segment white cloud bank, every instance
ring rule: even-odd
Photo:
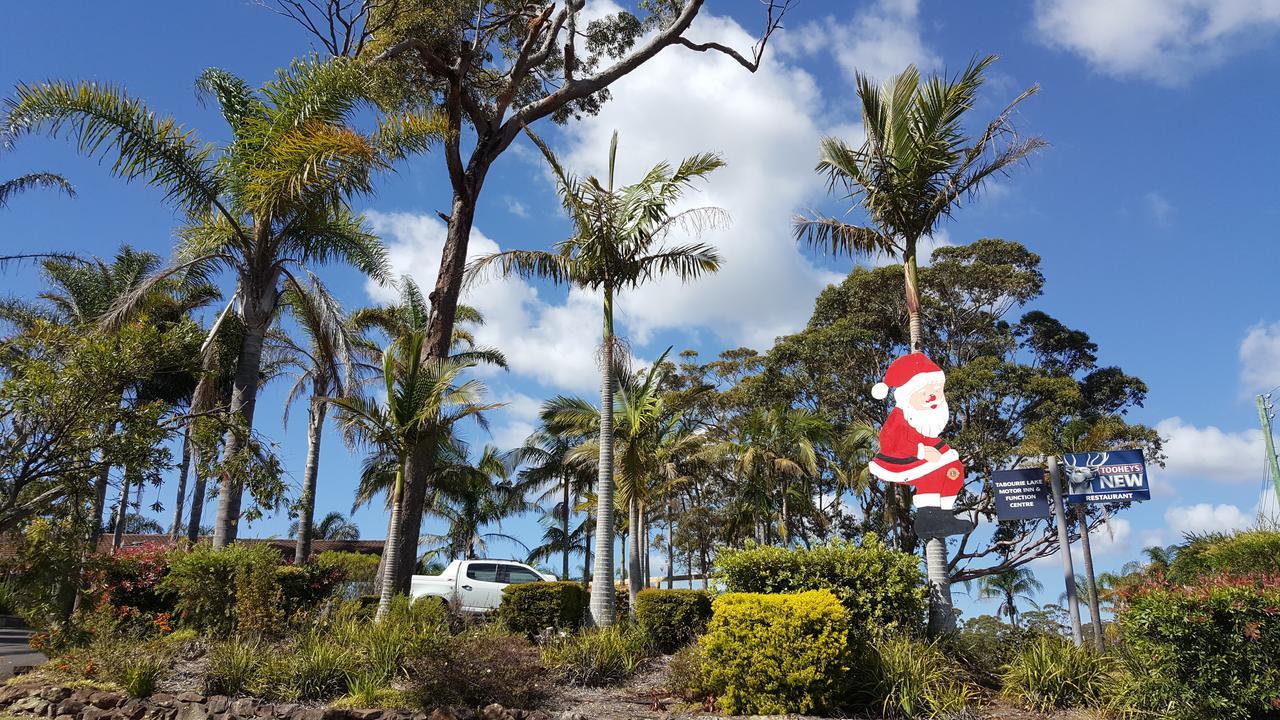
[[[1260,481],[1265,448],[1261,430],[1256,428],[1237,432],[1228,432],[1214,426],[1199,427],[1188,423],[1179,417],[1172,417],[1157,423],[1156,430],[1165,441],[1166,465],[1164,469],[1153,469],[1153,474],[1179,479],[1192,479],[1211,482],[1251,483]]]
[[[848,79],[853,79],[858,71],[879,83],[900,72],[910,63],[924,70],[938,65],[940,59],[926,47],[921,32],[918,0],[879,0],[861,9],[848,20],[829,16],[821,21],[807,23],[794,32],[780,35],[777,49],[785,55],[815,55],[823,51],[829,51]]]
[[[1280,26],[1280,0],[1038,0],[1034,12],[1034,27],[1048,44],[1069,50],[1081,56],[1095,69],[1115,77],[1137,77],[1168,85],[1176,85],[1223,62],[1231,56],[1273,35]]]
[[[1240,368],[1240,382],[1242,394],[1249,395],[1266,392],[1280,385],[1280,322],[1268,324],[1260,323],[1250,328],[1241,343],[1238,352]]]

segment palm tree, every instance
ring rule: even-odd
[[[521,546],[527,553],[528,549],[518,538],[499,531],[484,531],[487,525],[500,525],[503,520],[526,511],[530,507],[524,498],[523,488],[509,480],[512,468],[509,454],[501,452],[493,445],[486,445],[474,463],[467,462],[464,455],[459,462],[440,465],[434,474],[435,496],[428,512],[445,520],[449,525],[445,534],[428,536],[428,541],[437,545],[428,555],[446,554],[452,559],[477,557],[487,552],[488,543],[493,540],[503,540]]]
[[[862,73],[856,77],[865,139],[857,149],[831,136],[822,140],[817,171],[827,177],[830,191],[840,190],[867,213],[872,225],[852,225],[833,217],[797,218],[796,238],[837,255],[864,257],[886,254],[902,261],[911,351],[922,350],[920,307],[916,279],[918,242],[931,236],[942,219],[954,213],[963,199],[975,197],[987,179],[1012,167],[1046,145],[1042,138],[1019,136],[1011,120],[1018,105],[1039,90],[1034,85],[1006,106],[976,139],[966,135],[963,123],[983,83],[985,71],[997,56],[975,59],[956,77],[934,76],[924,81],[913,65],[878,87]],[[934,538],[926,543],[926,560],[932,593],[930,628],[938,633],[954,625],[944,540]]]
[[[366,467],[382,465],[388,458],[394,467],[394,479],[389,492],[391,515],[383,557],[381,596],[376,618],[380,620],[385,616],[395,590],[395,577],[399,568],[400,536],[406,466],[413,460],[412,455],[426,451],[441,456],[451,448],[454,426],[468,417],[484,423],[483,413],[499,405],[479,403],[485,388],[478,380],[459,381],[462,374],[474,364],[448,360],[426,360],[423,351],[426,333],[418,331],[396,340],[382,352],[382,369],[385,397],[384,403],[365,396],[333,397],[325,400],[338,408],[338,422],[350,442],[370,447],[372,463],[366,460]]]
[[[330,511],[318,523],[314,523],[311,527],[311,532],[314,539],[319,540],[356,540],[360,538],[360,531],[358,526],[338,511]],[[289,537],[298,537],[303,527],[301,518],[290,525]],[[301,557],[296,560],[301,562]]]
[[[476,259],[467,270],[471,278],[491,268],[500,275],[547,279],[553,282],[603,293],[603,330],[601,360],[601,418],[599,429],[595,579],[611,578],[613,556],[614,516],[613,400],[615,379],[613,373],[619,350],[614,325],[614,301],[619,292],[671,273],[687,282],[719,269],[720,259],[715,249],[702,243],[668,246],[664,243],[673,230],[695,231],[724,223],[727,216],[719,208],[701,207],[673,213],[672,206],[686,190],[724,164],[718,155],[707,153],[686,158],[673,170],[666,161],[651,168],[640,182],[614,190],[614,176],[618,137],[615,131],[610,146],[607,176],[603,182],[594,176],[583,179],[567,173],[551,150],[531,132],[530,136],[549,162],[563,206],[573,223],[574,236],[557,244],[555,251],[519,250],[502,252]],[[615,617],[613,589],[601,581],[592,586],[591,617],[597,626],[611,626]]]
[[[10,198],[19,193],[35,187],[50,187],[60,190],[68,196],[74,198],[76,193],[70,182],[60,175],[44,172],[35,172],[14,178],[0,183],[0,208],[6,207]]]
[[[1012,569],[999,573],[982,577],[979,581],[979,597],[983,599],[999,599],[1001,603],[997,610],[997,616],[1005,614],[1014,626],[1018,626],[1018,611],[1017,604],[1021,599],[1039,607],[1031,593],[1043,591],[1043,587],[1030,569],[1024,567]]]
[[[373,133],[358,132],[349,123],[365,99],[366,82],[357,70],[345,62],[322,63],[313,59],[294,62],[258,92],[233,74],[218,69],[205,70],[196,83],[202,94],[216,99],[233,137],[218,153],[170,118],[161,119],[143,103],[116,87],[95,82],[19,84],[0,133],[10,137],[37,132],[70,135],[84,154],[112,160],[111,171],[127,180],[141,179],[164,190],[167,199],[189,214],[175,267],[152,278],[193,267],[204,273],[226,268],[235,276],[244,334],[234,375],[230,411],[237,424],[227,430],[222,466],[242,465],[249,451],[264,339],[276,313],[282,285],[301,290],[294,269],[340,259],[378,279],[385,277],[385,256],[380,242],[366,231],[362,218],[349,210],[348,198],[371,191],[371,175],[409,153],[424,150],[443,130],[430,115],[406,115],[385,119]],[[220,548],[236,538],[244,486],[241,472],[227,472],[222,480],[213,545]]]
[[[790,542],[790,530],[796,503],[812,503],[812,495],[806,490],[799,492],[795,482],[816,478],[819,469],[818,447],[830,440],[830,426],[818,416],[807,410],[774,405],[769,408],[755,408],[738,419],[731,438],[709,446],[705,455],[709,460],[729,462],[739,485],[739,506],[744,518],[750,518],[758,529],[757,538],[762,544],[770,542],[774,503],[778,505],[777,536],[785,546]]]
[[[397,592],[407,592],[417,559],[421,524],[428,505],[428,496],[436,469],[439,447],[450,448],[448,443],[441,445],[436,438],[425,436],[420,440],[421,448],[417,448],[417,440],[404,474],[404,512],[398,517],[402,525],[398,534],[402,545],[397,556],[400,564],[394,573]],[[361,309],[352,313],[351,324],[360,333],[378,331],[390,341],[428,332],[433,310],[415,282],[406,275],[398,283],[400,298],[398,303]],[[477,345],[470,327],[483,325],[484,317],[472,307],[458,306],[450,357],[454,362],[494,365],[503,368],[507,367],[505,356],[499,350]],[[366,466],[356,501],[357,507],[381,492],[389,491],[395,474],[388,470],[394,463],[386,459]],[[373,361],[378,362],[376,351],[371,354]]]
[[[282,299],[306,341],[300,343],[287,333],[276,330],[267,336],[269,364],[277,368],[289,368],[295,380],[286,398],[284,420],[287,428],[290,406],[304,393],[309,393],[307,431],[308,445],[301,496],[298,503],[299,523],[295,556],[297,562],[306,563],[310,557],[320,446],[328,405],[322,399],[332,395],[342,396],[353,390],[356,383],[360,338],[347,322],[340,306],[313,275],[305,288],[291,287]]]
[[[561,496],[544,520],[545,530],[542,544],[531,551],[528,562],[542,562],[558,551],[562,555],[561,578],[569,577],[570,555],[586,551],[584,540],[587,534],[584,528],[570,529],[574,499],[589,492],[595,475],[591,464],[570,460],[570,452],[587,438],[568,432],[551,432],[545,425],[527,438],[523,446],[513,451],[513,462],[521,466],[520,479],[522,484],[530,488],[545,488],[544,492],[533,501],[540,506],[552,500],[557,491]]]

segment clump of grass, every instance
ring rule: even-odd
[[[213,646],[209,653],[209,661],[203,678],[205,694],[234,696],[244,694],[249,691],[251,682],[258,676],[261,653],[258,643],[237,639],[232,639]]]
[[[1046,637],[1029,644],[1010,661],[1002,676],[1005,695],[1036,711],[1045,712],[1058,708],[1096,707],[1102,704],[1107,683],[1115,668],[1114,660],[1084,647],[1078,647],[1059,639]]]
[[[288,701],[324,700],[343,694],[347,688],[347,677],[355,669],[354,654],[350,648],[337,642],[331,638],[308,634],[299,638],[289,650],[268,660],[261,668],[262,682],[261,693],[266,699]]]
[[[580,685],[599,686],[620,682],[629,678],[637,671],[650,653],[647,636],[637,625],[622,627],[617,626],[588,631],[551,642],[543,648],[542,657],[544,664],[567,682]]]
[[[967,681],[967,675],[958,664],[949,658],[939,645],[899,636],[886,638],[875,643],[867,679],[868,704],[879,705],[882,712],[888,717],[917,718],[951,717],[963,712],[978,702],[981,693]]]
[[[111,680],[121,687],[125,692],[134,697],[143,698],[152,694],[158,681],[168,667],[168,663],[166,659],[144,652],[124,660],[118,668],[111,672]]]

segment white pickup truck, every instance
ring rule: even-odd
[[[452,561],[439,575],[413,575],[411,581],[410,595],[415,600],[422,597],[440,597],[451,607],[468,612],[485,612],[497,609],[501,603],[503,588],[508,585],[557,580],[555,576],[541,573],[529,566],[515,561],[503,560],[476,559]]]

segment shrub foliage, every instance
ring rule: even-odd
[[[755,546],[722,552],[716,559],[717,571],[728,592],[763,593],[788,593],[825,589],[835,594],[848,610],[850,627],[857,638],[879,637],[896,631],[915,632],[921,628],[926,606],[926,592],[917,557],[888,548],[874,536],[868,536],[860,546],[844,542],[837,542],[808,549]]]
[[[672,652],[688,644],[704,631],[711,616],[712,608],[710,595],[706,591],[681,589],[664,590],[651,588],[643,590],[636,597],[636,619],[647,634],[655,648],[664,652]]]
[[[549,627],[558,630],[576,631],[582,624],[587,602],[587,593],[579,583],[565,581],[509,585],[503,589],[503,596],[498,613],[500,622],[510,631],[532,637]]]
[[[1115,662],[1109,657],[1097,654],[1087,646],[1078,647],[1061,638],[1043,637],[1026,645],[1009,663],[1003,675],[1004,694],[1041,713],[1061,708],[1082,708],[1097,707],[1104,704]]]
[[[717,697],[721,709],[730,714],[760,714],[809,713],[831,708],[838,700],[839,682],[847,667],[849,612],[832,592],[824,589],[788,595],[777,594],[731,593],[720,596],[713,603],[713,616],[701,641],[706,689]]]

